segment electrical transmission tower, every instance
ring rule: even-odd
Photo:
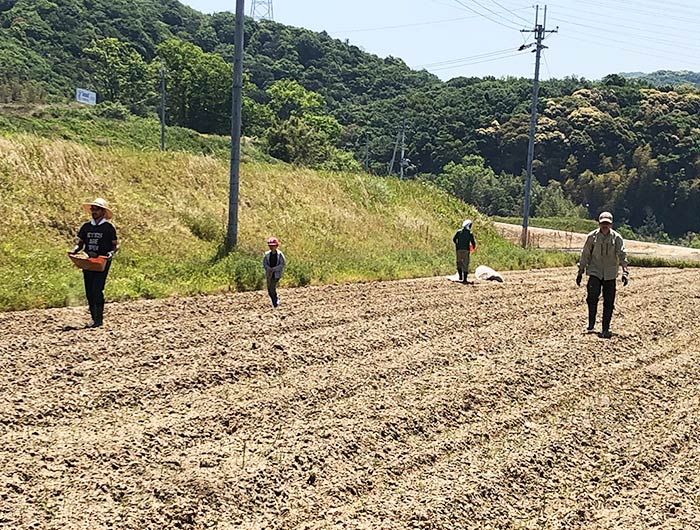
[[[273,11],[273,4],[272,0],[252,0],[251,8],[250,13],[250,17],[256,20],[266,19],[269,20],[274,20]]]

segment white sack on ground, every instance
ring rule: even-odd
[[[497,272],[493,269],[483,265],[479,265],[476,269],[474,274],[477,279],[486,281],[489,280],[493,281],[504,282],[502,275]]]

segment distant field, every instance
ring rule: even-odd
[[[685,247],[644,242],[626,239],[625,244],[631,264],[648,267],[700,267],[700,249]],[[534,227],[529,227],[528,244],[535,248],[565,251],[579,253],[584,244],[586,232],[556,230]],[[504,237],[516,245],[521,239],[522,227],[518,225],[496,222],[495,226]]]

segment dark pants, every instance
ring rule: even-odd
[[[278,298],[276,290],[277,286],[279,282],[279,278],[275,278],[273,274],[272,276],[267,276],[267,290],[271,300],[273,306],[276,307],[278,306]]]
[[[603,298],[602,332],[609,331],[611,319],[613,314],[616,291],[616,280],[602,280],[594,276],[589,276],[587,284],[587,300],[588,308],[589,328],[593,328],[595,323],[599,298],[602,290]]]
[[[85,291],[92,319],[95,324],[102,324],[103,320],[104,306],[104,289],[109,269],[111,265],[111,260],[109,260],[104,271],[100,272],[83,270]]]
[[[456,249],[456,256],[457,268],[459,276],[460,281],[466,282],[469,270],[470,258],[470,254],[468,250]]]

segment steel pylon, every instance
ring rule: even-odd
[[[250,13],[250,17],[256,20],[266,19],[269,20],[274,20],[273,11],[273,4],[272,0],[252,0]]]

